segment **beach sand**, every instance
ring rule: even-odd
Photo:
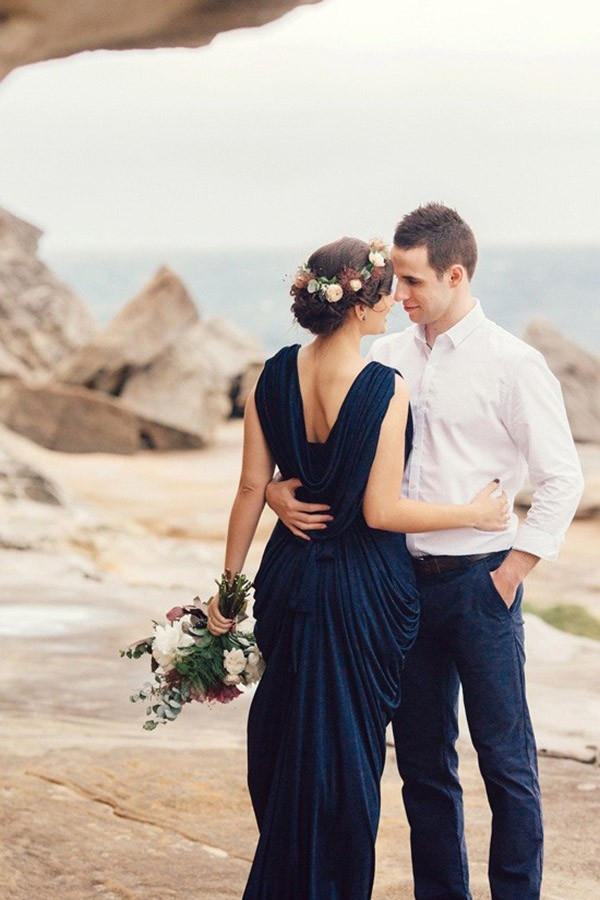
[[[148,676],[146,662],[121,659],[118,650],[149,632],[151,618],[161,619],[170,607],[209,594],[220,571],[228,510],[236,486],[240,453],[241,423],[231,421],[222,427],[217,445],[205,451],[129,457],[55,454],[4,431],[1,443],[63,485],[72,502],[63,509],[28,503],[4,508],[0,604],[1,730],[0,896],[17,900],[83,900],[89,898],[240,898],[257,838],[245,783],[245,724],[250,694],[225,707],[189,706],[178,721],[149,734],[142,729],[144,709],[130,703],[128,697]],[[528,614],[527,627],[529,697],[540,746],[550,754],[540,758],[547,838],[544,900],[590,900],[600,895],[597,835],[600,807],[600,770],[596,749],[600,742],[600,643],[558,632]],[[526,595],[539,604],[578,602],[597,613],[600,588],[596,566],[600,521],[574,522],[558,564],[540,564],[530,577]],[[383,781],[375,900],[412,897],[407,830],[391,746]],[[474,900],[489,896],[486,876],[489,812],[464,720],[460,746]],[[273,520],[266,512],[246,570],[252,576]]]

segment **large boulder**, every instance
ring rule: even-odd
[[[186,428],[203,435],[212,435],[219,421],[237,412],[247,372],[262,365],[260,347],[255,339],[238,331],[234,326],[223,320],[214,320],[206,322],[199,321],[180,337],[149,367],[138,371],[129,378],[122,393],[123,402],[140,414],[179,428]]]
[[[122,393],[128,378],[135,372],[151,365],[180,336],[200,319],[193,301],[181,280],[166,267],[162,267],[142,290],[126,304],[123,308],[97,336],[55,370],[55,377],[62,382],[87,386],[118,397]]]
[[[83,304],[35,257],[40,230],[0,210],[0,422],[49,448],[75,452],[96,451],[129,453],[144,447],[163,449],[202,446],[212,440],[218,424],[227,416],[238,414],[264,360],[258,342],[224,320],[201,321],[196,305],[182,281],[164,266],[100,333]]]
[[[125,0],[119,3],[102,3],[95,0],[0,0],[0,79],[15,67],[43,60],[68,56],[85,50],[102,49],[114,50],[167,47],[193,47],[208,44],[218,33],[234,29],[262,25],[278,18],[296,6],[320,2],[320,0],[254,0],[250,3],[235,0],[166,0]]]
[[[225,380],[227,394],[230,402],[229,415],[236,417],[242,415],[247,398],[264,365],[264,354],[258,340],[251,334],[243,332],[228,320],[223,318],[216,318],[206,322],[204,326],[203,344],[207,357],[211,359],[213,366],[220,371]]]
[[[73,354],[82,344],[87,343],[96,331],[95,320],[81,299],[51,272],[37,257],[38,242],[42,233],[39,229],[0,208],[0,376],[19,376],[23,378],[45,379],[63,359]]]
[[[177,427],[187,428],[210,439],[219,423],[228,416],[230,408],[227,392],[227,385],[217,363],[205,351],[202,338],[205,330],[204,323],[198,322],[174,343],[149,367],[132,373],[125,386],[122,395],[123,402],[138,413]]]
[[[96,452],[128,454],[144,449],[173,450],[198,448],[204,445],[202,439],[198,434],[166,426],[138,415],[119,400],[101,392],[85,388],[56,384],[36,386],[28,385],[17,379],[4,379],[0,384],[0,421],[9,428],[50,449],[66,452]]]
[[[566,408],[574,439],[578,442],[600,443],[600,359],[566,338],[553,326],[541,317],[535,317],[528,324],[524,333],[524,339],[543,354],[551,370],[561,383]]]
[[[261,368],[263,357],[256,338],[243,333],[225,320],[201,320],[193,300],[181,280],[164,266],[154,277],[91,342],[55,370],[57,381],[82,386],[120,398],[123,404],[138,415],[163,425],[196,435],[203,444],[211,440],[219,423],[229,415],[237,414],[248,393],[249,373]]]

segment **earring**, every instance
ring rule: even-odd
[[[365,321],[366,319],[366,315],[363,313],[361,317],[361,321]]]

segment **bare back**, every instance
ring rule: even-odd
[[[341,407],[352,384],[365,365],[364,361],[358,356],[354,359],[348,359],[330,347],[329,352],[317,354],[313,351],[312,344],[299,350],[297,363],[298,367],[298,376],[304,416],[305,427],[307,440],[312,443],[325,443],[338,417]]]

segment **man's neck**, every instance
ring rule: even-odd
[[[436,321],[425,325],[425,335],[427,344],[432,347],[437,337],[441,334],[446,332],[452,328],[466,316],[470,313],[475,306],[476,301],[470,293],[457,300],[442,318]]]

